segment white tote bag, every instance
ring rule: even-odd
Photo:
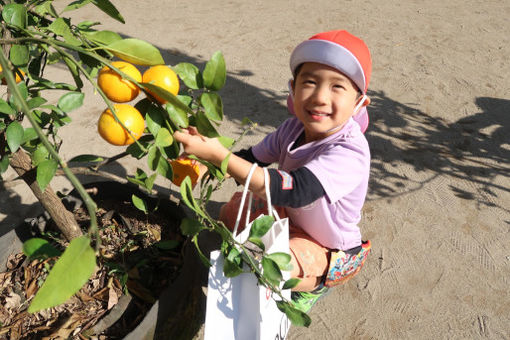
[[[243,273],[233,278],[224,277],[223,270],[224,261],[220,251],[213,251],[210,256],[211,266],[209,272],[204,340],[261,340],[286,339],[287,333],[290,327],[290,323],[286,315],[278,309],[269,289],[259,284],[254,274],[250,273]],[[262,237],[267,253],[282,252],[289,253],[289,231],[288,218],[280,219],[276,211],[272,208],[269,190],[269,175],[264,167],[267,203],[269,214],[273,214],[275,221],[271,229]],[[251,206],[252,194],[250,194],[246,219],[246,228],[237,236],[237,231],[248,190],[248,185],[256,167],[255,163],[250,170],[243,192],[241,203],[234,230],[234,235],[238,241],[245,241],[248,237],[251,226],[249,222],[249,213]],[[284,290],[283,295],[286,299],[290,299],[290,290]],[[284,271],[282,273],[285,280],[289,279],[291,273]]]

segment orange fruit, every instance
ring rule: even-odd
[[[173,177],[172,181],[175,185],[180,186],[183,180],[188,176],[190,177],[193,187],[197,183],[200,173],[198,161],[190,159],[186,157],[181,157],[170,162],[173,170]]]
[[[142,77],[143,83],[150,83],[158,86],[175,95],[177,95],[179,91],[179,81],[177,76],[175,72],[169,67],[165,65],[157,65],[151,67],[144,72]],[[165,100],[152,93],[148,91],[150,95],[154,97],[156,100],[162,104],[166,104]]]
[[[15,79],[16,83],[18,83],[22,81],[25,76],[25,73],[20,69],[18,69],[15,73]],[[1,64],[0,66],[0,76],[2,79],[2,84],[4,85],[8,84],[7,83],[3,75],[3,70]],[[19,73],[21,73],[21,77],[20,75]]]
[[[119,146],[131,144],[135,141],[114,117],[110,109],[106,109],[101,115],[98,122],[98,131],[102,138],[106,140],[108,143]],[[114,107],[118,118],[137,140],[142,136],[145,127],[145,123],[144,119],[138,110],[129,104],[115,104]]]
[[[122,78],[118,73],[106,66],[104,66],[100,71],[98,77],[98,85],[108,98],[114,102],[121,103],[129,102],[137,97],[140,91],[139,87],[130,81]],[[111,63],[111,65],[128,75],[138,82],[142,82],[142,77],[140,71],[132,64],[122,61],[116,61]]]

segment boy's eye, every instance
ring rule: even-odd
[[[311,85],[315,84],[315,81],[314,81],[310,79],[305,79],[304,81],[303,79],[303,84],[311,84]]]
[[[344,86],[339,84],[334,84],[333,87],[337,89],[344,89]]]

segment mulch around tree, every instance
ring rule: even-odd
[[[80,291],[62,305],[31,314],[27,312],[28,306],[48,274],[48,270],[55,263],[56,258],[30,260],[22,253],[12,255],[7,259],[6,270],[0,274],[0,339],[121,339],[138,325],[163,290],[177,278],[183,263],[183,244],[185,240],[180,233],[179,226],[183,215],[176,206],[160,205],[156,211],[147,215],[135,208],[130,201],[130,197],[125,199],[93,199],[98,206],[97,217],[102,242],[97,261],[96,271]],[[67,243],[60,237],[54,226],[49,223],[42,232],[38,229],[34,236],[48,239],[58,248],[63,251]],[[89,227],[89,218],[83,205],[74,210],[75,217],[84,230]]]

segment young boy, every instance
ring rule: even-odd
[[[360,269],[370,248],[369,243],[362,243],[360,230],[358,226],[367,190],[370,164],[370,155],[368,143],[358,124],[352,117],[371,102],[366,93],[371,73],[371,55],[364,42],[346,31],[330,31],[315,35],[298,45],[291,55],[290,66],[294,77],[291,83],[294,117],[288,119],[261,142],[247,150],[242,150],[230,156],[227,172],[239,183],[244,183],[253,161],[264,167],[272,163],[278,163],[278,170],[269,168],[272,203],[290,220],[290,250],[293,268],[290,276],[300,278],[301,282],[293,289],[293,299],[305,313],[328,288],[324,286],[325,278],[343,280],[351,277]],[[216,140],[199,135],[194,128],[181,132],[176,132],[174,138],[183,144],[184,151],[219,166],[229,152]],[[232,229],[239,207],[240,195],[236,194],[222,209],[219,217]],[[264,176],[261,168],[257,168],[252,178],[249,189],[259,197],[259,203],[264,197]],[[333,256],[337,263],[329,263]]]

